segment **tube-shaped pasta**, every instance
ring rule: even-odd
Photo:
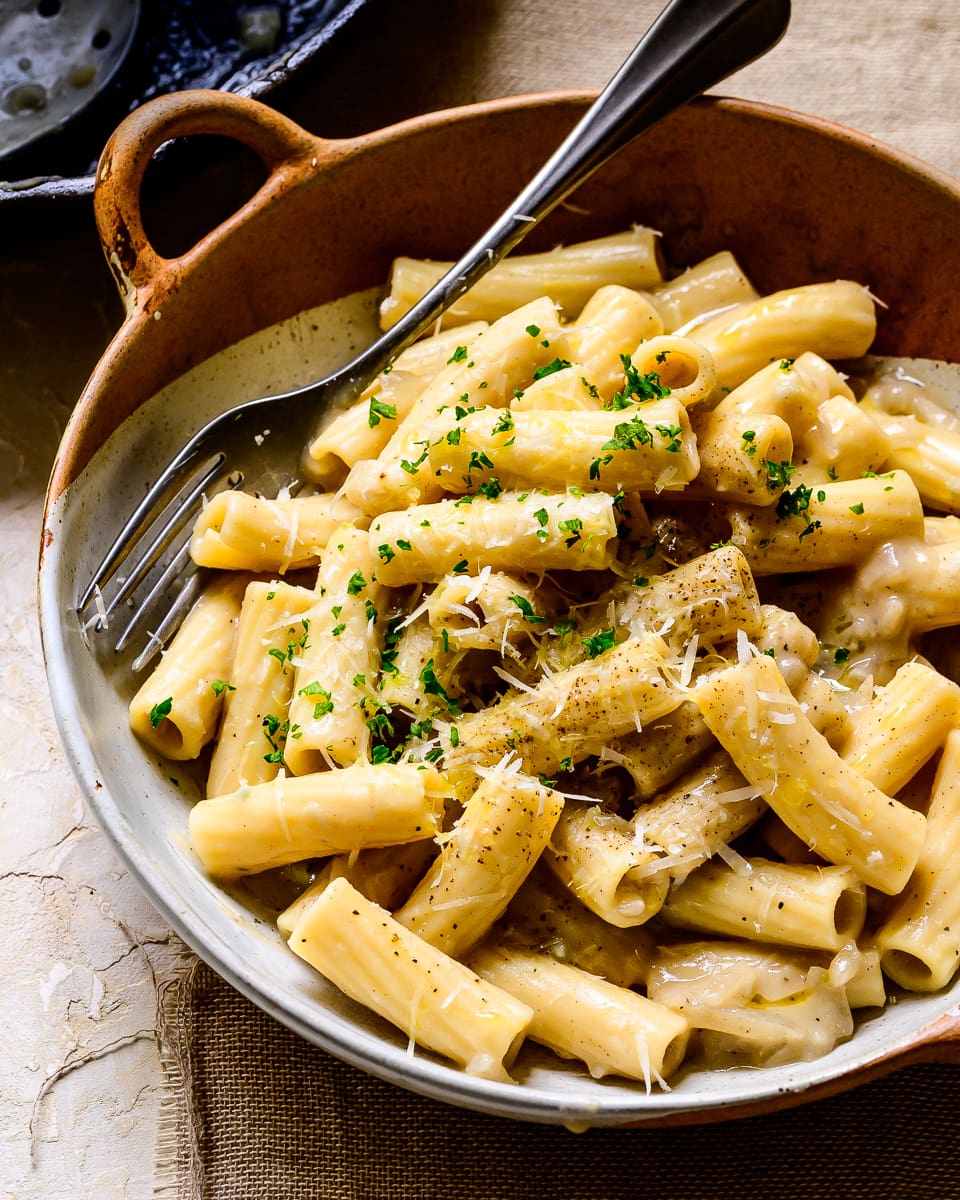
[[[309,590],[280,582],[266,583],[253,580],[246,588],[237,626],[236,643],[230,674],[239,682],[223,687],[223,717],[207,776],[206,796],[215,796],[235,791],[244,784],[253,785],[274,778],[280,770],[280,757],[265,736],[264,722],[281,724],[285,721],[293,687],[295,669],[292,660],[300,653],[309,636],[309,619],[306,627],[302,619],[316,599]]]
[[[924,503],[934,509],[956,514],[960,512],[960,431],[929,424],[911,416],[890,414],[864,401],[862,407],[888,440],[889,449],[883,464],[885,469],[906,470],[913,479]]]
[[[695,336],[713,356],[718,381],[723,386],[734,387],[772,361],[794,359],[806,351],[812,351],[827,359],[856,358],[866,353],[875,335],[876,319],[873,299],[866,288],[854,282],[839,280],[830,282],[811,284],[773,293],[720,314],[697,326]]]
[[[437,848],[432,838],[419,841],[369,849],[334,856],[328,859],[311,884],[277,918],[277,929],[287,939],[306,910],[334,879],[343,877],[367,899],[390,911],[404,902],[435,856]]]
[[[363,897],[345,878],[334,879],[304,914],[288,938],[291,949],[354,1000],[368,1007],[408,1035],[414,1042],[453,1060],[470,1074],[508,1082],[507,1068],[514,1058],[532,1017],[530,1008],[501,989],[481,980],[473,971],[427,943],[398,923],[383,909]]]
[[[709,674],[695,687],[693,696],[704,719],[749,782],[761,788],[763,796],[784,822],[822,857],[838,866],[850,866],[866,883],[887,894],[895,894],[903,888],[918,859],[925,832],[924,816],[883,793],[841,759],[807,718],[785,684],[775,662],[763,654],[746,662]]]
[[[652,874],[647,868],[656,855],[639,839],[635,839],[629,823],[593,804],[571,801],[566,806],[556,828],[550,850],[543,860],[586,907],[615,927],[624,928],[645,923],[659,911],[665,901],[670,881],[666,873]]]
[[[215,734],[220,720],[225,686],[230,680],[238,619],[248,577],[220,578],[207,588],[190,611],[154,669],[131,700],[129,708],[129,726],[138,737],[167,758],[181,760],[195,759]]]
[[[623,988],[548,956],[516,948],[483,946],[471,957],[470,964],[484,979],[509,993],[534,1010],[527,1036],[566,1057],[582,1060],[595,1079],[611,1074],[642,1080],[649,1089],[655,1081],[663,1084],[683,1060],[688,1038],[688,1022],[674,1011],[627,988]]]
[[[378,609],[384,592],[377,579],[367,532],[352,526],[342,526],[330,541],[322,557],[315,587],[315,602],[309,613],[308,640],[297,656],[293,695],[289,709],[290,729],[296,728],[296,736],[288,735],[284,755],[287,766],[296,776],[323,769],[332,761],[343,767],[368,756],[370,740],[369,720],[375,716],[379,703],[375,695],[375,683],[379,669],[381,638]]]
[[[924,662],[910,661],[899,668],[891,680],[878,689],[872,701],[852,714],[849,734],[842,750],[843,760],[887,795],[896,795],[943,745],[949,733],[960,721],[960,687]]]
[[[789,462],[793,455],[793,441],[789,425],[780,417],[773,414],[758,413],[749,417],[719,409],[705,414],[696,431],[697,446],[700,457],[700,470],[689,495],[706,495],[737,503],[765,506],[774,504],[778,498],[778,489],[772,485],[766,462]]]
[[[949,736],[935,777],[928,814],[927,835],[915,872],[878,932],[876,940],[884,972],[898,984],[914,991],[932,991],[948,985],[960,965],[960,888],[957,881],[957,864],[960,860],[960,729],[955,729]]]
[[[663,277],[657,233],[636,225],[626,232],[559,247],[547,252],[507,257],[493,268],[443,315],[445,324],[456,324],[475,319],[493,320],[544,294],[564,309],[568,317],[581,309],[597,289],[610,283],[643,290],[659,283]],[[392,267],[388,294],[380,306],[381,328],[388,329],[454,264],[398,257]]]
[[[773,604],[763,604],[761,608],[761,629],[753,638],[757,649],[772,656],[787,684],[794,693],[807,677],[810,670],[818,660],[820,648],[816,634],[792,611]]]
[[[932,545],[915,536],[905,536],[878,546],[845,585],[833,590],[827,597],[819,618],[819,633],[824,644],[842,647],[847,657],[845,670],[853,680],[870,675],[879,682],[890,680],[896,668],[916,653],[916,640],[920,634],[960,624],[960,541]]]
[[[334,487],[341,483],[347,470],[363,459],[377,457],[386,445],[400,421],[406,417],[433,375],[441,371],[459,344],[468,343],[487,328],[486,322],[475,322],[451,331],[444,331],[415,343],[402,352],[388,369],[381,373],[349,408],[333,415],[309,445],[302,461],[303,470],[312,481]]]
[[[509,654],[514,644],[544,627],[546,622],[543,590],[514,575],[485,569],[478,576],[446,575],[425,600],[430,627],[442,637],[445,632],[448,645],[454,650],[471,649],[499,650],[504,655]]]
[[[835,951],[859,936],[866,916],[866,888],[851,869],[842,867],[820,867],[776,862],[748,857],[734,867],[710,861],[702,866],[672,890],[659,914],[670,926],[769,943]]]
[[[544,571],[553,569],[594,570],[605,568],[612,562],[617,531],[613,499],[605,493],[578,494],[566,491],[547,495],[532,493],[504,493],[496,498],[471,497],[469,503],[448,500],[383,514],[374,521],[369,534],[372,553],[379,558],[377,573],[384,586],[398,587],[413,583],[439,580],[450,572],[476,574],[485,566],[498,570]]]
[[[623,355],[641,343],[664,333],[660,316],[648,298],[629,288],[617,285],[608,285],[600,289],[588,300],[568,334],[576,357],[577,369],[593,384],[596,394],[592,402],[595,407],[610,401],[624,383],[624,368]]]
[[[584,906],[541,860],[516,894],[498,928],[501,943],[536,949],[623,987],[631,987],[643,982],[646,964],[654,950],[654,938],[647,929],[639,926],[620,928],[610,925]]]
[[[696,263],[674,278],[656,286],[653,292],[653,301],[663,320],[666,331],[673,332],[701,317],[717,313],[721,310],[757,299],[758,293],[730,251],[722,251]]]
[[[854,564],[862,560],[878,545],[900,536],[923,536],[923,513],[920,498],[908,473],[899,471],[873,478],[827,483],[816,489],[803,485],[782,493],[775,508],[730,508],[731,541],[743,551],[755,573],[766,574],[801,570],[819,570]]]
[[[404,905],[394,913],[395,919],[433,945],[459,959],[479,941],[502,914],[546,846],[565,804],[561,795],[517,771],[499,770],[486,777],[468,801],[449,836],[445,834],[441,851]]]
[[[660,947],[648,971],[648,995],[683,1014],[692,1028],[700,1030],[699,1041],[708,1067],[722,1068],[734,1065],[771,1066],[818,1058],[852,1033],[853,1023],[844,984],[831,982],[830,973],[809,953],[718,940]]]
[[[207,871],[214,876],[231,876],[255,872],[311,858],[431,838],[439,831],[445,787],[435,771],[421,765],[360,765],[293,778],[282,775],[273,780],[223,796],[202,800],[190,811],[189,826],[190,842]]]
[[[726,753],[718,747],[686,773],[670,788],[637,809],[630,823],[633,841],[650,852],[644,873],[669,881],[681,880],[715,854],[723,854],[727,844],[751,827],[767,809],[758,787],[748,784]]]
[[[366,523],[362,513],[344,498],[332,493],[271,500],[236,491],[217,493],[203,508],[196,521],[190,544],[190,555],[198,565],[222,569],[280,573],[316,565],[329,538],[342,522]]]
[[[509,406],[513,413],[544,409],[551,411],[597,410],[601,403],[600,393],[578,364],[571,364],[572,369],[562,369],[539,377],[521,391],[516,392]]]
[[[449,732],[444,737],[444,763],[449,772],[469,770],[473,765],[493,765],[512,752],[519,757],[530,775],[555,773],[567,758],[573,763],[598,752],[613,737],[657,720],[678,706],[682,696],[667,682],[663,671],[670,654],[661,638],[648,634],[621,643],[591,659],[542,679],[534,689],[502,699],[497,705],[461,717],[457,725],[457,746],[450,745]]]
[[[600,760],[614,763],[629,772],[634,784],[634,801],[638,803],[649,799],[684,773],[715,743],[693,702],[684,702],[679,707],[638,731],[633,731],[613,740],[600,751]]]
[[[714,397],[717,387],[717,379],[712,358],[708,350],[699,341],[675,335],[657,336],[641,343],[631,355],[631,370],[641,377],[651,381],[659,388],[668,390],[671,397],[686,408]],[[626,382],[630,386],[629,374]]]
[[[459,415],[479,406],[502,407],[549,365],[569,361],[568,343],[552,302],[543,297],[499,319],[484,332],[454,350],[448,366],[430,382],[377,457],[354,465],[342,489],[349,500],[371,516],[406,505],[431,501],[440,494],[440,487],[427,463],[429,448],[438,437],[447,435]]]
[[[655,492],[682,488],[695,477],[700,464],[686,411],[672,396],[620,411],[478,410],[451,424],[449,435],[437,439],[428,450],[431,468],[446,492],[472,492],[496,479],[504,488],[545,487],[605,488],[610,491]]]
[[[890,468],[897,464],[888,463],[890,441],[884,431],[859,404],[845,395],[836,394],[823,401],[819,406],[817,427],[799,442],[796,453],[798,463],[795,481],[820,483],[826,478],[834,480],[858,479],[877,471],[886,463]]]
[[[759,635],[763,629],[761,607],[753,575],[743,554],[735,546],[720,546],[662,575],[652,576],[631,590],[624,602],[617,606],[617,623],[637,633],[653,629],[682,653],[694,637],[715,645],[735,636],[740,630],[751,637]]]
[[[424,612],[403,626],[397,633],[393,651],[381,659],[385,664],[379,683],[379,695],[381,703],[388,708],[398,707],[417,717],[422,717],[430,706],[422,681],[424,671],[430,666],[444,690],[453,696],[458,694],[452,675],[459,656],[455,653],[444,649],[442,639],[435,634]]]

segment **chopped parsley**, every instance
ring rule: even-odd
[[[350,596],[355,596],[367,586],[367,582],[362,572],[357,569],[350,578],[347,585],[347,591]]]
[[[151,726],[155,729],[160,725],[165,718],[169,717],[172,710],[173,701],[173,697],[169,697],[164,700],[154,705],[151,709],[149,715],[149,719]]]
[[[850,506],[849,511],[855,515],[863,515],[864,511],[864,504],[861,502]]]
[[[513,415],[509,409],[504,409],[498,419],[492,430],[493,434],[512,431],[514,427]]]
[[[624,370],[625,383],[623,389],[615,395],[609,403],[604,404],[604,408],[617,411],[628,407],[634,403],[640,403],[669,396],[671,389],[662,383],[658,372],[642,374],[633,366],[631,355],[622,353],[620,357]],[[658,355],[658,361],[662,361]]]
[[[789,485],[790,480],[796,469],[789,461],[775,462],[771,460],[764,460],[764,466],[767,472],[767,486],[772,490]]]
[[[534,381],[544,378],[563,370],[571,367],[571,363],[567,360],[558,357],[551,362],[534,369],[533,376]]]
[[[459,363],[466,360],[468,353],[467,347],[462,345],[458,345],[451,356],[447,361],[447,364]]]
[[[225,682],[225,681],[219,679],[211,681],[211,688],[216,696],[218,697],[227,691],[232,691],[236,690],[235,686]]]
[[[585,650],[591,659],[598,656],[616,644],[616,630],[612,628],[607,630],[603,630],[591,637],[589,636],[582,639]]]
[[[425,694],[435,696],[450,715],[459,717],[461,709],[458,703],[449,696],[437,677],[435,669],[435,663],[432,657],[420,671],[419,679]]]
[[[388,404],[373,396],[369,402],[368,426],[373,428],[379,425],[382,419],[396,419],[397,413],[395,406]]]
[[[298,695],[310,697],[321,697],[314,703],[313,719],[317,720],[334,709],[331,693],[322,687],[318,681],[314,681],[299,690]]]
[[[753,457],[756,453],[757,447],[755,443],[756,433],[754,430],[747,430],[742,433],[742,448],[749,457]]]
[[[834,663],[841,665],[849,659],[851,652],[849,648],[841,647],[835,650],[833,655]]]
[[[497,477],[492,477],[487,481],[480,483],[478,487],[478,491],[491,500],[497,499],[503,493],[503,487]]]
[[[532,624],[537,624],[544,623],[545,618],[535,612],[530,601],[520,595],[516,594],[508,596],[508,600],[515,604],[525,619]]]
[[[389,544],[383,543],[378,546],[378,555],[383,563],[389,563],[395,556],[395,552]]]

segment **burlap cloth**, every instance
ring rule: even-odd
[[[343,1200],[450,1197],[460,1200],[577,1200],[645,1196],[666,1200],[784,1200],[802,1197],[878,1200],[949,1200],[960,1195],[955,1103],[960,1072],[947,1065],[916,1066],[842,1096],[769,1116],[688,1128],[590,1132],[581,1135],[464,1112],[396,1089],[332,1059],[273,1022],[199,963],[166,993],[164,1008],[168,1103],[158,1152],[157,1193],[175,1200]],[[335,136],[371,129],[414,113],[493,96],[604,83],[660,8],[660,0],[452,0],[371,0],[305,89],[279,102],[315,132]],[[960,113],[960,8],[955,0],[797,0],[791,31],[778,49],[725,86],[724,92],[779,103],[847,123],[960,174],[960,142],[954,128]]]

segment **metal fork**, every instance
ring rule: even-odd
[[[135,606],[114,648],[121,652],[157,605],[182,581],[176,599],[133,667],[140,668],[177,627],[200,585],[200,576],[183,583],[189,567],[186,526],[205,494],[242,483],[246,489],[270,496],[291,481],[322,410],[331,405],[344,406],[538,224],[556,206],[613,155],[658,120],[768,50],[784,36],[790,16],[790,0],[671,0],[591,107],[524,190],[449,272],[384,335],[343,367],[321,381],[283,394],[246,402],[218,416],[193,436],[160,474],[121,529],[77,601],[80,618],[93,603],[97,612],[85,624],[105,631],[112,615],[146,580],[148,589]],[[130,565],[106,604],[103,594],[124,562]]]

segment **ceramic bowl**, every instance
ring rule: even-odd
[[[771,1109],[834,1092],[919,1059],[960,1058],[960,984],[943,993],[908,998],[861,1022],[852,1038],[821,1059],[785,1067],[680,1076],[671,1091],[650,1093],[621,1080],[591,1080],[583,1071],[536,1053],[520,1057],[515,1086],[471,1078],[425,1053],[408,1056],[407,1039],[348,1000],[292,955],[254,905],[210,883],[188,849],[185,830],[193,785],[187,776],[146,754],[127,729],[128,662],[83,633],[75,611],[76,596],[147,478],[209,414],[241,399],[305,382],[329,353],[310,310],[337,297],[381,284],[395,254],[454,259],[517,192],[582,112],[590,97],[573,93],[511,99],[429,115],[349,142],[321,142],[254,101],[200,91],[165,97],[132,113],[107,146],[98,174],[97,217],[105,253],[126,301],[127,317],[80,397],[53,470],[45,515],[40,580],[43,637],[54,707],[67,755],[102,824],[158,909],[182,937],[233,985],[283,1022],[337,1057],[401,1086],[457,1105],[516,1118],[575,1126],[694,1121]],[[530,237],[530,249],[646,223],[662,231],[669,259],[677,267],[728,247],[763,290],[836,277],[860,280],[881,299],[879,352],[960,359],[960,186],[932,168],[854,132],[802,115],[746,102],[709,98],[688,106],[651,130],[604,168]],[[171,137],[197,132],[234,136],[262,157],[267,175],[263,186],[238,212],[179,258],[164,258],[151,246],[139,213],[142,172],[156,148]]]

